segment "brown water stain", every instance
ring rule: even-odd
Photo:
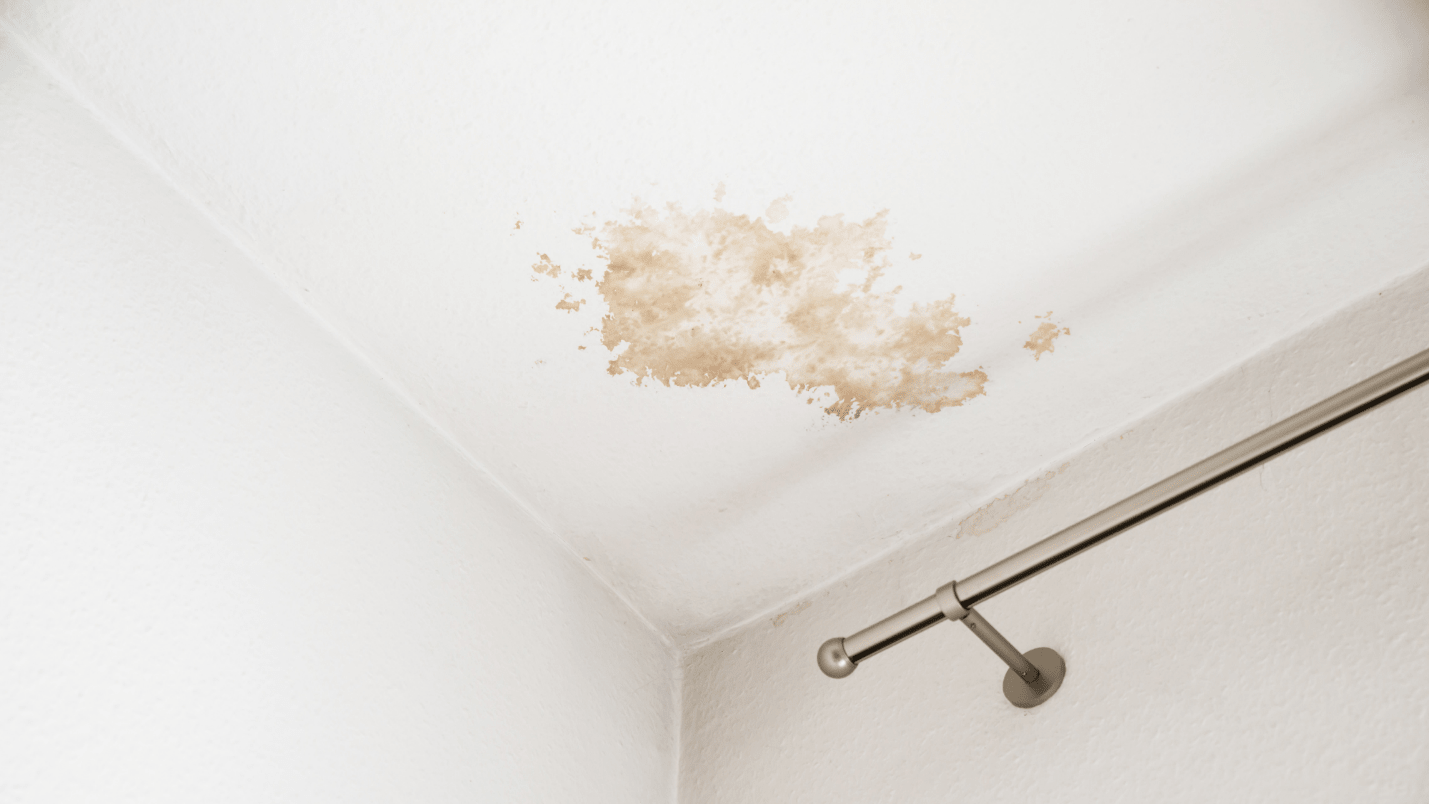
[[[1042,476],[1027,481],[1014,491],[996,498],[962,520],[959,524],[955,539],[964,535],[975,536],[984,534],[991,531],[1008,519],[1014,514],[1028,507],[1045,494],[1054,478],[1069,467],[1070,463],[1064,463],[1061,467]]]
[[[932,413],[982,395],[988,376],[981,370],[959,372],[946,367],[962,346],[960,330],[970,322],[954,310],[954,298],[908,304],[906,314],[894,309],[901,288],[879,292],[874,285],[890,266],[886,211],[856,224],[837,215],[823,217],[811,228],[793,226],[787,234],[770,230],[764,221],[716,209],[687,212],[671,204],[662,210],[637,204],[619,220],[577,228],[605,258],[606,270],[594,285],[608,308],[599,328],[602,344],[614,355],[607,372],[633,375],[637,384],[651,378],[666,385],[703,387],[737,379],[756,389],[770,375],[782,374],[786,383],[810,403],[822,397],[826,412],[846,421],[870,410],[912,407]],[[545,258],[532,268],[555,279],[561,270]]]
[[[538,261],[531,266],[533,271],[539,274],[554,278],[560,275],[561,267],[555,264],[547,254],[542,253],[538,253]]]
[[[585,304],[585,300],[580,300],[572,301],[570,294],[565,294],[564,298],[555,305],[556,309],[574,312],[579,311],[580,307]]]
[[[1039,361],[1042,354],[1056,350],[1054,340],[1063,335],[1070,335],[1070,328],[1060,327],[1049,321],[1044,321],[1035,330],[1024,345],[1026,349],[1033,352],[1035,359]],[[1052,314],[1050,310],[1047,314],[1035,318],[1049,318]]]
[[[779,627],[786,618],[796,615],[809,608],[812,602],[807,600],[798,604],[792,608],[770,619],[772,627]]]
[[[726,194],[726,185],[721,181],[716,187],[713,195],[713,199],[717,204],[722,202]]]
[[[771,223],[777,224],[788,218],[789,214],[789,205],[792,201],[792,196],[786,195],[770,203],[765,213],[765,218]]]

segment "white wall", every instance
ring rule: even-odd
[[[681,802],[1268,802],[1429,801],[1429,614],[1429,387],[1413,392],[985,604],[981,609],[1018,647],[1053,646],[1069,664],[1065,684],[1052,700],[1033,710],[1015,710],[1000,693],[1004,666],[961,625],[944,624],[867,661],[847,680],[827,680],[815,667],[814,652],[823,639],[851,633],[1179,468],[1429,345],[1429,275],[1426,268],[1094,447],[1046,467],[1052,478],[1011,494],[980,522],[1007,518],[993,531],[953,539],[957,527],[826,588],[783,615],[767,618],[686,658]]]
[[[0,802],[668,801],[674,784],[675,668],[669,650],[565,548],[456,451],[14,48],[0,38],[0,678]]]

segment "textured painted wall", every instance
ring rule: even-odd
[[[1058,802],[1422,802],[1429,798],[1429,692],[1420,682],[1429,667],[1429,387],[1411,393],[979,607],[1021,649],[1052,646],[1068,661],[1067,679],[1055,698],[1033,710],[1014,709],[999,690],[1005,667],[961,625],[944,624],[868,660],[844,681],[827,680],[815,667],[814,652],[823,639],[851,633],[959,578],[1156,480],[1429,345],[1429,269],[1425,269],[1083,452],[996,501],[970,530],[953,527],[687,658],[680,801],[692,804],[815,801],[886,802],[1013,801]]]
[[[664,644],[564,547],[412,411],[35,68],[0,40],[0,517],[0,802],[669,801],[673,782],[675,721],[674,661]]]

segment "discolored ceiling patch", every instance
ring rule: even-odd
[[[561,275],[561,267],[553,262],[547,254],[539,252],[537,261],[531,267],[535,273],[554,278]]]
[[[776,224],[780,223],[789,217],[789,206],[793,199],[791,195],[786,195],[770,203],[765,213],[765,218],[768,222]]]
[[[1028,507],[1043,496],[1048,489],[1052,480],[1066,470],[1070,464],[1066,462],[1055,470],[1046,472],[1043,476],[1034,478],[1025,482],[1016,490],[998,497],[963,519],[959,524],[955,539],[965,535],[981,535],[991,531],[1006,521],[1016,513]]]
[[[1039,360],[1044,353],[1055,351],[1054,340],[1063,335],[1070,335],[1070,328],[1060,327],[1048,320],[1040,324],[1023,346],[1034,354],[1034,359]],[[1050,310],[1047,314],[1035,317],[1041,319],[1050,319],[1052,314]]]
[[[804,600],[792,608],[781,613],[770,619],[772,627],[778,627],[788,618],[798,614],[809,608],[813,601],[811,600]]]
[[[970,323],[954,309],[954,298],[896,305],[901,288],[881,291],[874,286],[891,265],[886,211],[854,224],[837,215],[821,217],[812,228],[794,226],[786,233],[769,229],[763,220],[716,209],[687,212],[672,204],[661,209],[637,204],[601,227],[587,225],[575,231],[589,237],[605,269],[597,279],[589,270],[564,271],[542,253],[533,268],[540,276],[584,282],[603,298],[607,310],[598,327],[602,344],[612,352],[608,373],[679,386],[708,386],[737,379],[755,388],[770,375],[781,375],[791,390],[826,403],[826,413],[847,421],[871,410],[913,407],[932,413],[982,395],[988,378],[982,370],[956,371],[946,365],[961,349],[960,329]],[[787,213],[787,196],[769,206],[778,217]],[[569,310],[569,294],[556,306]]]

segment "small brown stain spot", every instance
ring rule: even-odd
[[[910,261],[916,261],[922,258],[923,255],[919,253],[914,253],[910,252],[909,257]]]
[[[580,346],[578,346],[578,350],[585,350],[586,348],[586,346],[582,345]]]
[[[577,281],[588,281],[592,279],[592,271],[589,269],[580,269],[575,272],[574,277]]]
[[[583,556],[582,555],[583,560],[587,561],[588,562],[592,560],[589,557]]]
[[[713,199],[717,204],[722,202],[726,194],[726,185],[721,181],[714,190]]]
[[[649,378],[667,385],[703,387],[740,379],[753,388],[769,375],[778,375],[808,403],[825,394],[824,411],[844,421],[875,409],[913,407],[930,413],[957,406],[983,393],[988,376],[981,370],[956,372],[946,365],[961,349],[960,329],[970,323],[954,309],[954,298],[897,305],[899,288],[885,292],[874,287],[890,264],[891,244],[884,211],[862,222],[848,222],[838,215],[822,217],[813,228],[794,226],[787,234],[773,231],[763,221],[717,209],[686,212],[673,204],[662,210],[638,204],[591,236],[608,264],[594,286],[609,307],[599,329],[602,345],[612,353],[607,372],[613,375],[631,374],[637,386]],[[537,272],[556,276],[537,263]]]
[[[812,601],[803,601],[794,607],[770,619],[773,627],[779,627],[786,618],[796,615],[809,608]]]
[[[959,524],[955,539],[965,535],[973,536],[982,535],[993,530],[1016,513],[1028,507],[1046,493],[1052,480],[1068,468],[1070,464],[1065,462],[1062,466],[1041,476],[1027,481],[1014,491],[996,498],[962,520]]]
[[[538,253],[538,261],[532,265],[532,270],[537,273],[554,278],[559,276],[561,269],[559,265],[554,264],[549,256],[543,253]]]
[[[1042,354],[1055,351],[1054,340],[1062,335],[1070,335],[1070,328],[1060,327],[1050,321],[1043,321],[1031,335],[1023,347],[1033,352],[1035,359],[1040,361]],[[1050,310],[1046,315],[1037,318],[1049,318],[1052,314]]]
[[[571,294],[565,294],[564,298],[555,305],[556,309],[574,312],[578,311],[585,302],[585,300],[572,300]]]
[[[766,210],[765,217],[770,223],[778,224],[788,218],[789,212],[789,205],[792,200],[792,196],[786,195],[773,201]]]
[[[522,226],[522,223],[519,219],[514,222],[513,231],[520,230]]]

